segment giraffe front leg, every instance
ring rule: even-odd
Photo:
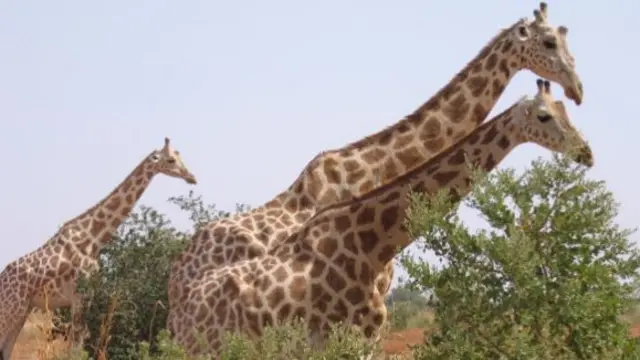
[[[10,360],[13,349],[17,338],[25,323],[31,309],[29,299],[21,297],[15,290],[7,296],[0,299],[0,360]]]
[[[5,343],[6,345],[0,354],[0,360],[7,360],[11,359],[11,355],[16,341],[26,321],[26,317],[25,320],[15,327],[9,334]]]

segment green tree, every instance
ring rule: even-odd
[[[425,327],[430,324],[430,317],[426,316],[429,309],[428,304],[428,298],[424,296],[421,292],[415,290],[406,284],[402,284],[392,289],[389,295],[386,297],[385,302],[390,313],[388,321],[391,330],[398,330],[416,327]]]
[[[537,160],[519,177],[513,169],[499,170],[485,176],[478,176],[474,190],[463,203],[480,214],[489,229],[471,230],[462,223],[443,192],[428,199],[414,195],[407,226],[423,248],[433,251],[444,262],[439,268],[415,261],[404,255],[402,261],[412,279],[412,285],[421,290],[430,289],[434,293],[435,326],[440,330],[415,352],[417,359],[628,359],[640,357],[635,342],[628,338],[628,327],[620,318],[632,303],[633,292],[637,285],[640,256],[628,237],[636,230],[622,229],[615,221],[618,210],[618,204],[604,182],[588,179],[583,168],[560,156],[556,156],[550,161]]]
[[[189,195],[170,198],[169,201],[188,213],[189,217],[193,224],[193,229],[188,231],[178,231],[166,216],[147,206],[139,206],[120,228],[112,243],[105,247],[100,258],[101,270],[90,278],[81,282],[80,291],[84,294],[86,302],[84,314],[91,336],[86,342],[86,349],[92,358],[97,358],[97,351],[104,346],[108,336],[107,359],[131,359],[137,357],[140,341],[150,342],[149,348],[152,353],[157,350],[157,339],[159,331],[165,328],[167,313],[167,284],[172,260],[184,247],[189,240],[195,228],[218,218],[230,216],[230,212],[219,210],[213,205],[206,205],[201,198],[190,191]],[[239,205],[236,210],[242,211],[249,208],[245,205]]]
[[[428,299],[420,292],[413,289],[412,287],[405,284],[402,284],[392,289],[388,296],[386,297],[385,302],[387,306],[391,306],[397,302],[410,302],[414,303],[418,307],[427,307],[428,303]]]

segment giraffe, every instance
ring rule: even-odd
[[[98,257],[102,248],[108,244],[120,224],[125,220],[156,174],[162,174],[183,179],[189,184],[196,184],[196,178],[186,167],[178,151],[171,146],[169,138],[165,138],[164,147],[149,154],[109,195],[85,212],[63,224],[56,234],[43,245],[37,249],[8,264],[0,274],[0,360],[9,360],[16,338],[23,326],[28,315],[33,308],[38,308],[51,310],[70,306],[75,314],[80,314],[82,298],[76,291],[78,275],[88,275],[97,270],[98,264]],[[80,323],[79,317],[74,314],[74,323]]]
[[[528,69],[563,86],[565,95],[580,105],[583,97],[583,87],[575,68],[575,61],[569,50],[567,40],[568,29],[564,26],[554,27],[548,21],[547,3],[540,3],[539,9],[534,10],[534,20],[522,18],[499,33],[442,89],[414,112],[392,126],[339,149],[322,152],[309,162],[292,185],[269,202],[250,211],[209,223],[194,234],[191,242],[173,263],[169,283],[169,313],[167,324],[170,331],[182,315],[173,310],[185,297],[189,282],[200,272],[244,259],[264,255],[273,244],[278,244],[302,226],[319,208],[358,196],[373,188],[376,175],[383,184],[392,180],[421,162],[429,159],[475,129],[487,116],[511,79],[519,70]],[[378,278],[379,291],[384,294],[389,290],[393,273],[393,263]]]
[[[449,190],[457,202],[471,190],[472,182],[468,161],[490,172],[518,145],[531,142],[555,152],[569,154],[577,163],[593,167],[593,157],[590,147],[570,121],[562,101],[556,101],[551,95],[549,82],[540,78],[537,82],[538,92],[534,98],[523,98],[448,149],[397,178],[353,199],[328,206],[320,210],[296,232],[262,256],[237,262],[218,269],[208,270],[193,283],[186,301],[181,306],[192,309],[176,330],[176,340],[192,355],[209,352],[217,355],[224,332],[243,332],[255,339],[261,335],[265,326],[301,317],[309,327],[311,342],[321,346],[331,323],[341,322],[361,330],[365,336],[375,341],[386,316],[383,294],[377,291],[376,279],[398,252],[413,242],[403,223],[409,204],[408,193],[413,191],[429,195],[440,189]],[[205,336],[209,349],[197,342],[196,331]]]

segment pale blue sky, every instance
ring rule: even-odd
[[[0,266],[38,247],[51,236],[62,222],[80,213],[107,194],[149,151],[162,145],[164,136],[169,136],[200,183],[194,189],[220,208],[232,209],[236,202],[260,205],[288,186],[317,151],[337,147],[376,131],[404,117],[436,92],[502,28],[522,17],[530,17],[538,1],[434,1],[330,0],[311,2],[286,0],[262,1],[111,1],[105,2],[8,0],[0,2],[0,153],[4,154],[0,209],[3,221],[0,231]],[[638,74],[639,2],[631,0],[579,2],[549,1],[550,22],[569,26],[569,42],[586,90],[583,106],[567,105],[573,120],[591,142],[597,160],[590,176],[605,180],[623,204],[620,223],[631,228],[638,223],[640,191],[633,176],[640,147],[636,115]],[[191,189],[182,181],[158,176],[141,201],[169,214],[179,226],[187,226],[186,216],[165,200]],[[512,81],[492,114],[496,114],[524,94],[534,94],[534,74],[522,72]],[[536,157],[549,155],[532,144],[518,149],[501,165],[523,167]],[[561,88],[554,84],[554,91],[560,96]]]

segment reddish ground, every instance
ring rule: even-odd
[[[388,334],[382,343],[382,349],[385,354],[390,355],[397,355],[408,351],[410,346],[420,344],[424,341],[424,329],[414,328]]]

